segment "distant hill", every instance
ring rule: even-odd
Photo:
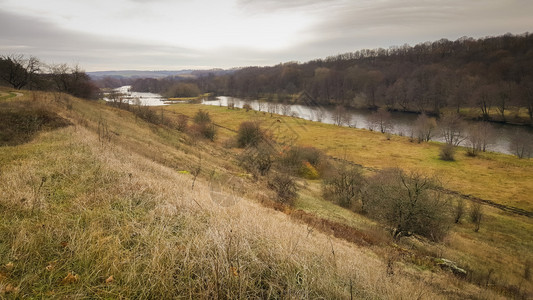
[[[211,69],[207,70],[162,70],[152,71],[130,70],[104,71],[86,72],[94,80],[98,80],[106,77],[117,78],[125,78],[129,79],[144,78],[154,78],[156,79],[168,77],[186,77],[190,76],[199,77],[210,74],[218,75],[222,75],[231,71],[220,69]]]
[[[105,77],[111,77],[134,78],[162,78],[170,76],[182,75],[186,75],[190,74],[195,70],[180,70],[170,71],[166,70],[156,71],[151,71],[129,70],[119,70],[115,71],[106,71],[86,72],[92,79],[99,79]]]

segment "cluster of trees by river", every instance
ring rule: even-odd
[[[223,75],[204,74],[193,79],[180,79],[180,81],[195,85],[203,92],[246,98],[260,98],[281,102],[311,101],[320,105],[339,105],[375,109],[382,106],[386,109],[439,115],[444,108],[460,112],[474,108],[479,118],[492,121],[533,123],[533,36],[526,33],[519,35],[508,34],[501,36],[476,39],[463,37],[455,41],[445,39],[418,44],[414,46],[405,45],[386,49],[367,49],[302,63],[290,62],[267,67],[246,67]],[[168,80],[142,79],[133,84],[134,90],[156,92],[167,94],[170,89],[176,87]]]

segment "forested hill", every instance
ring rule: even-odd
[[[198,78],[196,82],[202,91],[241,97],[265,98],[277,101],[306,101],[310,99],[318,104],[339,105],[374,108],[385,107],[391,110],[438,113],[445,107],[460,110],[464,108],[475,108],[484,119],[505,119],[511,108],[521,112],[525,119],[533,120],[533,36],[528,33],[519,35],[508,34],[501,36],[476,39],[463,37],[455,41],[444,39],[411,46],[407,45],[385,49],[362,50],[302,63],[291,62],[269,67],[247,67],[232,73],[219,76],[206,76]]]

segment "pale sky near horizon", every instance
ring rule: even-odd
[[[309,60],[367,48],[387,47],[443,39],[455,40],[463,36],[478,38],[508,33],[519,34],[533,31],[533,0],[452,0],[446,1],[424,0],[238,0],[94,0],[90,1],[72,0],[0,0],[0,54],[20,53],[35,56],[50,64],[59,63],[78,64],[87,71],[117,70],[166,70],[220,68],[273,65],[281,62],[294,61],[304,62]]]

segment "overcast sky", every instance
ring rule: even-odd
[[[78,64],[87,71],[135,69],[140,70],[174,70],[192,68],[227,68],[243,66],[270,65],[290,61],[306,61],[361,49],[410,44],[446,38],[452,40],[465,36],[477,38],[508,33],[519,34],[533,31],[533,0],[451,0],[447,1],[417,0],[197,0],[0,0],[0,54],[20,53],[35,56],[48,63]]]

